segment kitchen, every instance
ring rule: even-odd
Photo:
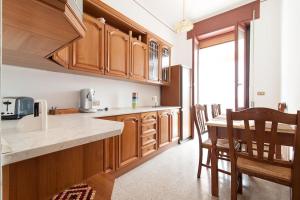
[[[3,92],[2,133],[3,199],[47,199],[59,192],[73,185],[96,180],[100,182],[111,181],[148,160],[182,141],[191,137],[191,123],[189,114],[181,115],[181,90],[178,84],[171,92],[179,94],[175,104],[160,101],[161,87],[167,87],[171,82],[171,72],[169,68],[171,60],[171,44],[158,37],[101,1],[85,1],[75,5],[73,0],[55,4],[47,2],[27,2],[22,5],[21,1],[4,1],[3,7],[4,15],[3,20],[4,24],[3,49],[4,63],[9,65],[3,66]],[[112,193],[113,185],[106,191],[97,190],[96,198],[102,198]],[[40,21],[35,24],[25,18],[26,15],[39,16]],[[22,33],[24,37],[13,44],[9,42],[11,37]],[[186,120],[187,133],[181,136],[181,120]],[[50,19],[50,15],[54,20],[45,28],[43,19]],[[190,93],[190,84],[186,83],[183,89]],[[57,26],[58,33],[51,31]],[[148,51],[148,44],[153,50]],[[182,65],[173,67],[181,69]],[[181,74],[177,69],[177,76]],[[80,14],[84,9],[84,15]],[[12,13],[18,13],[17,17]],[[40,45],[36,46],[37,41]]]
[[[274,29],[281,33],[286,18],[281,22],[281,13],[289,13],[281,7],[282,2],[237,0],[218,4],[185,0],[176,2],[171,6],[170,1],[150,3],[143,0],[122,1],[110,0],[2,0],[2,20],[1,113],[1,135],[2,199],[126,199],[197,199],[218,197],[228,199],[230,182],[229,176],[218,176],[218,165],[214,140],[219,140],[208,134],[204,136],[212,139],[210,146],[212,152],[203,155],[212,168],[199,174],[200,159],[199,154],[201,145],[195,110],[198,104],[225,103],[216,97],[212,102],[203,102],[198,76],[201,71],[201,59],[197,59],[199,49],[203,49],[229,42],[239,47],[237,32],[233,27],[244,28],[250,43],[245,43],[245,91],[244,106],[238,106],[240,96],[233,92],[231,96],[236,98],[231,103],[235,109],[258,107],[276,108],[278,102],[287,101],[288,109],[282,110],[294,113],[299,108],[294,95],[288,93],[286,88],[291,86],[282,66],[291,55],[281,51],[278,43],[283,46],[287,43],[281,34],[272,33],[272,39],[281,41],[275,44],[268,40],[265,27],[269,24]],[[244,194],[247,198],[286,199],[289,195],[289,187],[277,185],[265,185],[250,176],[244,181],[255,191],[267,190],[269,192],[249,192],[246,188]],[[273,74],[266,85],[264,70],[270,70],[272,65]],[[203,126],[209,127],[208,133],[212,133],[217,123],[203,122]],[[194,4],[203,10],[192,17],[192,8]],[[224,119],[225,107],[219,107],[220,120]],[[233,65],[239,60],[239,51],[235,50]],[[215,88],[205,95],[215,98]],[[224,29],[223,25],[231,23],[235,25]],[[240,91],[238,87],[240,83],[235,83],[236,90]],[[267,56],[261,57],[263,49]],[[193,18],[192,23],[185,16]],[[210,75],[210,80],[214,80],[214,75]],[[205,82],[202,87],[206,89]],[[216,86],[220,83],[216,80]]]

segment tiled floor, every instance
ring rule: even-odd
[[[218,199],[210,195],[210,170],[203,168],[201,178],[197,180],[196,175],[197,170],[198,142],[196,139],[185,143],[176,147],[172,148],[147,162],[135,169],[118,178],[115,183],[112,198],[114,200],[195,200]],[[239,195],[238,199],[261,200],[281,200],[290,199],[290,189],[287,187],[244,175],[243,178],[243,195]],[[221,173],[219,175],[219,185],[220,195],[219,199],[230,199],[230,177]]]

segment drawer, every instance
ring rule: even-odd
[[[144,157],[148,155],[150,155],[150,154],[155,152],[157,148],[155,147],[157,147],[157,143],[156,142],[154,143],[150,143],[150,144],[143,147],[142,148],[142,157]]]
[[[151,131],[155,131],[156,133],[157,129],[157,125],[155,123],[154,127],[153,125],[146,126],[142,126],[141,128],[142,134],[145,134],[150,131],[151,133]]]
[[[142,137],[142,146],[146,145],[154,141],[155,142],[156,142],[156,138],[157,134],[156,133],[154,134],[150,134],[143,136]]]

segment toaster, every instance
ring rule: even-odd
[[[34,110],[34,99],[30,97],[4,97],[3,99],[2,97],[2,102],[1,119],[4,120],[8,120],[19,119],[27,115],[29,115],[33,114]]]

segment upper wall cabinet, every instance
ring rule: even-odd
[[[148,40],[149,59],[149,81],[152,82],[159,82],[160,80],[160,68],[159,61],[160,63],[159,56],[160,58],[159,53],[159,41],[152,37],[151,36]]]
[[[131,58],[130,77],[132,79],[144,81],[148,79],[148,56],[147,45],[140,41],[134,38],[132,38],[131,41]]]
[[[160,55],[161,65],[161,80],[163,84],[169,84],[170,82],[170,64],[171,59],[170,52],[171,50],[169,46],[165,45],[161,45]]]
[[[70,0],[60,1],[62,0],[30,0],[3,0],[3,63],[22,66],[40,66],[47,65],[49,61],[46,58],[58,49],[75,40],[85,35],[85,28],[81,20],[81,13],[74,1]]]
[[[129,39],[129,35],[126,34],[108,25],[106,25],[106,42],[107,46],[106,59],[106,72],[104,72],[108,75],[120,77],[128,77],[129,67],[130,52],[129,50],[130,44]]]
[[[69,45],[67,46],[62,49],[58,51],[53,54],[53,60],[62,66],[66,68],[69,68],[71,63],[71,47],[72,49],[71,45]]]
[[[69,69],[91,72],[100,73],[104,74],[104,37],[105,27],[103,23],[94,18],[84,14],[83,22],[87,29],[85,37],[73,43],[73,62]]]
[[[134,22],[130,20],[126,23],[126,17],[99,1],[95,0],[85,0],[84,9],[83,22],[87,29],[85,37],[72,43],[70,48],[61,50],[55,53],[52,58],[57,63],[63,66],[78,72],[82,71],[90,75],[111,77],[121,79],[137,81],[152,84],[168,85],[170,82],[170,73],[171,45],[146,30],[142,30]],[[104,18],[105,24],[102,23]]]

